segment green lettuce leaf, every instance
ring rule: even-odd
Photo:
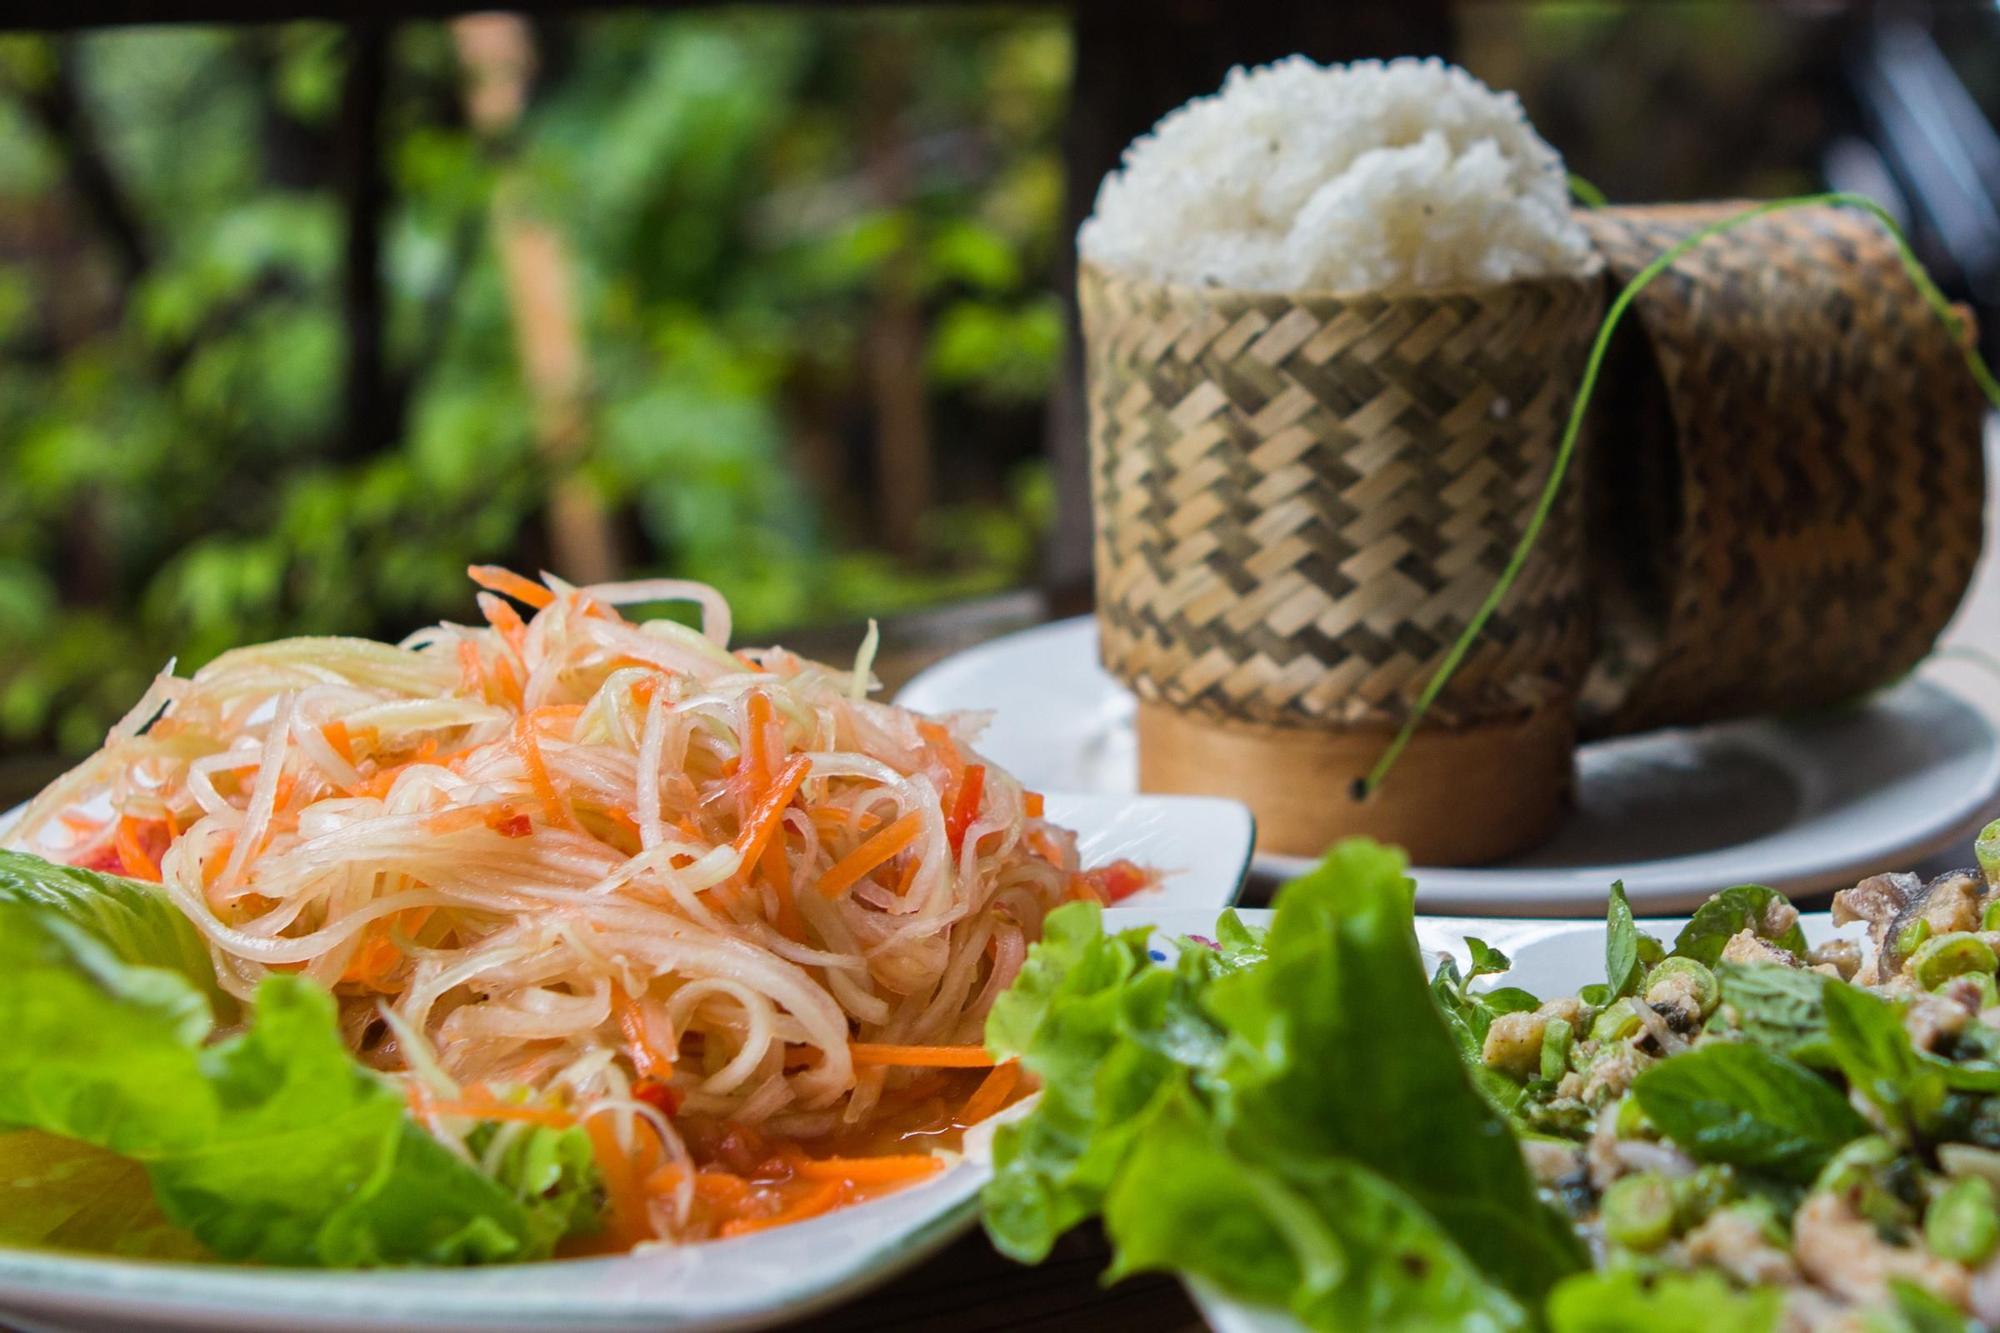
[[[127,1258],[200,1260],[209,1252],[184,1229],[169,1222],[157,1204],[144,1166],[128,1158],[75,1140],[33,1131],[0,1132],[0,1181],[5,1181],[7,1206],[0,1210],[0,1245],[106,1254]]]
[[[1110,1279],[1149,1269],[1194,1273],[1256,1302],[1289,1308],[1311,1327],[1414,1332],[1448,1327],[1466,1333],[1494,1333],[1528,1326],[1522,1308],[1490,1280],[1412,1200],[1359,1162],[1333,1159],[1307,1172],[1281,1172],[1233,1152],[1206,1109],[1182,1087],[1168,1094],[1105,1202],[1105,1221],[1119,1248]]]
[[[394,1082],[355,1063],[339,1038],[333,997],[298,977],[272,976],[258,990],[245,1032],[217,1043],[210,1002],[173,955],[165,968],[127,959],[124,953],[173,936],[132,931],[133,913],[15,891],[0,899],[0,1032],[0,1127],[42,1131],[110,1151],[144,1168],[162,1216],[219,1258],[308,1266],[469,1262],[542,1257],[582,1217],[595,1215],[596,1183],[582,1131],[532,1130],[561,1142],[522,1151],[518,1180],[495,1179],[453,1155],[414,1123]],[[53,866],[40,880],[60,888],[73,880]],[[105,880],[110,892],[142,904],[121,881]],[[55,1206],[62,1182],[48,1178],[48,1207]],[[15,881],[36,879],[18,858]]]
[[[156,885],[52,863],[27,854],[0,850],[0,903],[42,909],[44,921],[68,923],[123,964],[173,972],[189,982],[224,1020],[234,1017],[235,1001],[219,987],[204,938]]]
[[[1017,1057],[1044,1082],[1035,1110],[995,1135],[996,1174],[986,1193],[986,1227],[1002,1251],[1029,1261],[1043,1256],[1063,1229],[1101,1210],[1114,1246],[1114,1275],[1148,1267],[1195,1271],[1238,1295],[1287,1306],[1313,1327],[1516,1329],[1557,1279],[1584,1266],[1587,1257],[1569,1224],[1539,1201],[1507,1122],[1473,1083],[1458,1053],[1463,1036],[1433,1004],[1412,931],[1412,896],[1401,856],[1359,841],[1338,847],[1316,872],[1284,889],[1274,923],[1261,940],[1220,926],[1218,948],[1190,944],[1170,967],[1150,962],[1144,931],[1108,937],[1090,906],[1052,914],[1047,935],[989,1021],[988,1040],[996,1055]],[[1455,973],[1438,984],[1455,1002],[1468,1003]]]
[[[1361,1162],[1416,1202],[1476,1264],[1527,1305],[1536,1307],[1554,1281],[1585,1266],[1585,1253],[1568,1222],[1540,1201],[1516,1141],[1499,1111],[1472,1085],[1448,1026],[1432,1003],[1413,929],[1412,891],[1401,854],[1361,839],[1337,846],[1314,871],[1283,889],[1266,939],[1267,963],[1220,979],[1209,989],[1208,1006],[1234,1035],[1229,1062],[1214,1077],[1219,1114],[1237,1143],[1253,1143],[1283,1170],[1307,1171],[1332,1158]]]
[[[988,1046],[1000,1057],[1018,1057],[1044,1084],[1036,1114],[997,1130],[994,1145],[995,1178],[986,1191],[987,1228],[999,1250],[1025,1262],[1040,1261],[1063,1232],[1101,1209],[1106,1192],[1149,1123],[1157,1096],[1176,1071],[1211,1068],[1221,1056],[1223,1034],[1201,1007],[1200,997],[1214,978],[1257,957],[1251,935],[1239,925],[1234,947],[1187,942],[1171,968],[1152,965],[1145,928],[1106,937],[1097,905],[1083,902],[1054,912],[1014,987],[997,999],[988,1021]]]
[[[1693,958],[1711,967],[1718,962],[1728,940],[1746,928],[1764,938],[1763,924],[1769,907],[1789,901],[1780,892],[1761,885],[1742,885],[1723,890],[1701,905],[1675,939],[1674,955]],[[1801,927],[1795,919],[1787,929],[1769,941],[1801,958],[1806,954],[1807,943]]]
[[[1693,1158],[1764,1171],[1798,1184],[1809,1183],[1842,1145],[1870,1132],[1870,1127],[1831,1083],[1803,1065],[1754,1045],[1719,1041],[1676,1055],[1641,1073],[1632,1089],[1648,1119]]]

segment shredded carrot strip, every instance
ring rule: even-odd
[[[800,1221],[828,1212],[838,1205],[844,1192],[843,1182],[837,1180],[827,1180],[778,1211],[765,1217],[740,1218],[725,1224],[717,1234],[725,1238],[746,1234]]]
[[[1003,1109],[1019,1081],[1020,1069],[1017,1061],[1010,1060],[995,1067],[966,1101],[958,1117],[958,1124],[966,1126],[977,1124]]]
[[[538,609],[551,605],[556,598],[550,590],[502,567],[487,565],[468,566],[467,574],[477,585]]]
[[[773,708],[767,691],[759,689],[750,692],[747,703],[743,751],[745,758],[746,789],[753,804],[760,798],[770,779],[770,730],[773,717]]]
[[[613,987],[613,1008],[620,1031],[625,1040],[637,1071],[641,1077],[665,1081],[672,1076],[674,1060],[652,1042],[646,1028],[643,1012],[636,1001],[620,987]]]
[[[951,848],[956,855],[961,849],[966,832],[977,815],[983,795],[985,766],[980,764],[967,765],[947,821],[947,832]]]
[[[483,593],[476,599],[484,617],[516,654],[521,654],[524,645],[526,629],[525,624],[510,604],[498,597]]]
[[[916,811],[903,816],[870,837],[846,856],[830,867],[818,884],[818,892],[829,898],[836,898],[915,841],[922,829],[922,815]]]
[[[548,772],[532,728],[527,719],[522,717],[514,728],[514,747],[523,765],[531,788],[552,824],[566,828],[571,826],[570,817]]]
[[[752,811],[734,841],[745,866],[755,863],[778,828],[785,808],[810,774],[811,762],[805,755],[797,755],[786,761]]]
[[[838,833],[851,829],[866,833],[880,826],[883,822],[880,817],[869,811],[856,811],[853,807],[835,806],[824,806],[811,811],[811,818],[823,837],[830,837]]]
[[[341,759],[351,765],[356,762],[350,733],[344,721],[337,719],[324,725],[321,729],[322,737]]]
[[[366,985],[372,989],[386,993],[393,993],[391,988],[384,984],[388,975],[402,958],[402,952],[384,935],[371,932],[349,963],[339,980]]]
[[[573,1115],[559,1110],[482,1099],[478,1100],[429,1102],[427,1107],[433,1115],[456,1116],[495,1121],[513,1121],[535,1124],[557,1129],[572,1128],[577,1122]]]
[[[695,1194],[706,1201],[726,1206],[739,1205],[748,1199],[752,1188],[750,1182],[735,1174],[704,1169],[694,1175]],[[670,1165],[661,1168],[648,1177],[645,1184],[648,1191],[654,1193],[669,1193],[679,1185],[685,1173],[678,1166]]]
[[[922,1179],[934,1174],[945,1166],[944,1159],[935,1156],[910,1154],[855,1158],[805,1159],[795,1162],[793,1167],[796,1177],[817,1180],[836,1180],[858,1185],[874,1185],[898,1183]]]
[[[162,878],[160,867],[146,849],[141,839],[141,826],[133,816],[124,816],[119,819],[115,836],[115,846],[125,874],[131,877],[158,883]]]
[[[546,704],[531,710],[525,715],[533,725],[553,735],[560,733],[560,738],[567,739],[577,719],[582,715],[585,706],[580,704]]]
[[[476,695],[484,700],[488,693],[485,674],[476,645],[468,640],[460,640],[457,646],[457,654],[461,675],[461,684],[466,693]]]
[[[628,811],[619,807],[610,807],[603,811],[605,818],[637,842],[641,836],[641,831],[636,821]]]
[[[1028,818],[1037,819],[1044,818],[1045,810],[1045,795],[1039,792],[1029,791],[1023,794],[1024,812]]]
[[[523,706],[524,688],[508,657],[500,656],[494,660],[492,678],[500,699],[518,709]]]
[[[850,1056],[855,1064],[865,1066],[885,1065],[933,1068],[986,1068],[996,1064],[993,1058],[983,1046],[935,1046],[862,1043],[850,1043]]]
[[[591,1117],[584,1123],[599,1166],[609,1206],[608,1240],[618,1248],[628,1249],[651,1236],[642,1178],[638,1166],[619,1144],[615,1128],[609,1116],[600,1114]]]
[[[899,898],[907,895],[921,867],[921,859],[912,856],[906,863],[899,877],[895,892]]]

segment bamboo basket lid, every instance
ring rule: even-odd
[[[1853,210],[1815,206],[1766,215],[1700,243],[1637,296],[1594,408],[1586,479],[1599,644],[1581,704],[1585,734],[1604,735],[1842,703],[1899,678],[1926,656],[1963,596],[1981,545],[1983,516],[1982,399],[1953,337],[1905,272],[1892,239],[1871,217]],[[1580,213],[1617,286],[1699,227],[1744,210],[1742,203],[1603,208]]]

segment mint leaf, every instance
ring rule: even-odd
[[[1723,962],[1716,966],[1723,1010],[1732,1029],[1746,1040],[1813,1066],[1832,1067],[1824,1008],[1824,990],[1829,978],[1818,972],[1761,963],[1742,964]]]
[[[1639,942],[1639,935],[1622,880],[1610,886],[1607,909],[1606,964],[1607,981],[1613,1000],[1636,992],[1643,973]]]
[[[1549,1333],[1774,1333],[1783,1310],[1784,1292],[1775,1286],[1739,1291],[1717,1272],[1663,1273],[1649,1280],[1630,1269],[1580,1275],[1565,1280],[1552,1294],[1547,1309]]]
[[[1492,947],[1476,937],[1465,937],[1464,941],[1468,949],[1470,965],[1466,975],[1468,981],[1486,975],[1503,973],[1511,969],[1511,960],[1501,951]]]
[[[1953,1305],[1907,1279],[1891,1278],[1888,1284],[1893,1303],[1894,1320],[1889,1327],[1905,1330],[1909,1333],[1969,1333],[1984,1326],[1976,1324]]]
[[[1921,1140],[1935,1120],[1949,1089],[1942,1062],[1920,1058],[1901,1022],[1899,1009],[1893,1002],[1856,987],[1829,979],[1822,991],[1831,1057],[1851,1086],[1872,1103],[1907,1145]]]
[[[1721,891],[1702,904],[1676,938],[1673,954],[1692,958],[1711,966],[1717,963],[1729,939],[1746,929],[1803,959],[1808,946],[1802,929],[1795,919],[1786,930],[1774,937],[1765,937],[1764,924],[1771,906],[1789,902],[1780,892],[1761,885],[1741,885]]]
[[[1717,1041],[1677,1055],[1643,1072],[1632,1086],[1640,1106],[1655,1126],[1695,1159],[1765,1171],[1795,1183],[1808,1184],[1839,1147],[1871,1130],[1834,1086],[1813,1071],[1781,1055],[1747,1044]]]

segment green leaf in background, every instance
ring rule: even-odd
[[[1844,1094],[1815,1072],[1779,1054],[1743,1043],[1713,1042],[1674,1056],[1642,1072],[1632,1087],[1641,1108],[1657,1128],[1695,1159],[1764,1171],[1798,1184],[1808,1183],[1844,1143],[1870,1132],[1870,1126],[1847,1102]]]
[[[1636,992],[1643,973],[1638,932],[1622,881],[1613,883],[1608,893],[1606,951],[1606,972],[1612,1000]]]
[[[53,1249],[133,1258],[199,1260],[209,1255],[188,1231],[169,1222],[160,1210],[144,1167],[131,1159],[75,1140],[29,1130],[0,1133],[0,1181],[5,1181],[7,1206],[0,1209],[0,1246]]]
[[[1308,1174],[1331,1159],[1360,1161],[1414,1200],[1475,1263],[1526,1305],[1536,1306],[1555,1280],[1584,1266],[1587,1259],[1569,1224],[1541,1202],[1506,1121],[1471,1082],[1445,1021],[1432,1003],[1413,929],[1412,891],[1402,854],[1358,838],[1339,845],[1312,871],[1283,889],[1266,940],[1266,963],[1216,980],[1209,993],[1209,1008],[1235,1036],[1230,1059],[1214,1078],[1218,1114],[1236,1145],[1255,1144],[1258,1155],[1283,1174]],[[1395,1069],[1394,1081],[1353,1077],[1356,1069]]]
[[[1774,1333],[1783,1310],[1784,1292],[1774,1286],[1738,1291],[1720,1273],[1663,1273],[1650,1279],[1630,1269],[1577,1275],[1559,1285],[1549,1299],[1547,1325],[1551,1333]]]
[[[1238,967],[1254,965],[1264,959],[1264,933],[1245,925],[1234,908],[1224,912],[1217,922],[1216,942],[1226,969],[1232,970]]]
[[[300,978],[273,975],[260,986],[246,1032],[210,1045],[215,1023],[205,999],[180,971],[126,962],[117,950],[134,947],[153,898],[130,899],[130,912],[79,908],[75,878],[64,869],[19,856],[8,861],[13,886],[0,907],[0,1125],[61,1135],[144,1164],[163,1215],[219,1257],[299,1265],[469,1262],[545,1257],[562,1234],[594,1212],[595,1184],[582,1131],[533,1130],[566,1141],[525,1152],[515,1179],[505,1186],[458,1159],[415,1125],[395,1084],[356,1063],[340,1040],[333,997]],[[133,1208],[134,1224],[150,1229],[148,1210]]]
[[[1728,940],[1745,929],[1802,958],[1808,944],[1795,916],[1786,929],[1773,936],[1765,935],[1765,923],[1773,906],[1789,906],[1787,898],[1775,890],[1759,885],[1742,885],[1723,890],[1701,905],[1676,938],[1673,953],[1715,966]]]

